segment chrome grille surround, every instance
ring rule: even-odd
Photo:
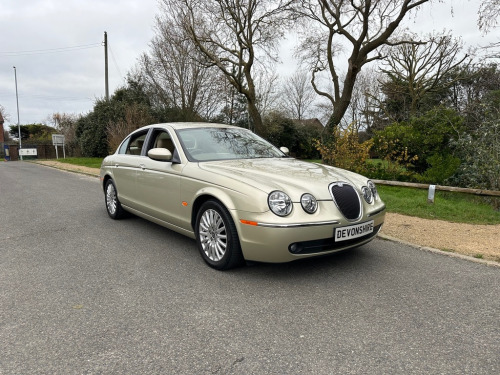
[[[340,181],[329,184],[329,190],[335,204],[344,217],[349,221],[354,222],[358,220],[362,217],[363,212],[362,208],[362,204],[360,196],[354,187],[349,183]]]

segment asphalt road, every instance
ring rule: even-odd
[[[500,269],[424,251],[379,239],[358,249],[329,257],[286,264],[258,264],[226,272],[218,272],[206,266],[197,252],[194,241],[138,218],[115,221],[108,218],[98,179],[24,162],[0,163],[0,197],[2,217],[0,224],[0,374],[500,374]]]

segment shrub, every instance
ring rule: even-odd
[[[454,110],[443,107],[436,107],[419,117],[415,117],[406,122],[395,123],[375,133],[374,142],[375,153],[381,158],[404,168],[407,172],[407,179],[433,183],[441,183],[454,174],[460,164],[460,160],[455,154],[456,148],[452,142],[461,132],[463,120]]]
[[[98,100],[95,105],[94,111],[81,118],[77,121],[76,136],[80,145],[83,157],[104,157],[109,154],[107,136],[107,125],[111,122],[116,122],[123,118],[123,103],[111,100],[110,101]]]
[[[453,155],[447,154],[441,155],[443,154],[436,153],[428,158],[427,160],[430,166],[424,173],[420,178],[420,182],[424,182],[438,184],[442,184],[449,178],[455,174],[459,166],[460,166],[461,160]]]
[[[362,143],[359,142],[358,131],[352,122],[345,130],[341,130],[338,126],[334,129],[332,140],[324,143],[318,140],[315,141],[317,148],[320,152],[324,163],[359,173],[366,174],[367,170],[367,162],[373,142],[369,140]]]
[[[278,147],[285,146],[290,150],[290,154],[300,159],[318,159],[320,155],[313,141],[321,136],[321,131],[313,127],[299,125],[293,120],[277,112],[269,113],[264,119],[266,130],[264,136],[269,142]]]
[[[401,181],[417,181],[417,174],[411,170],[414,162],[418,159],[418,155],[409,155],[407,147],[403,147],[397,136],[385,138],[384,136],[378,136],[373,139],[376,152],[383,161],[378,163],[369,165],[369,176],[373,178]],[[396,129],[395,126],[392,130]]]
[[[453,177],[449,179],[450,183],[460,186],[493,190],[500,190],[500,118],[484,121],[472,135],[468,135],[455,142],[456,147],[460,149],[463,162],[458,169],[458,171]]]

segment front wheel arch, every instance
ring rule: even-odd
[[[197,246],[202,257],[207,264],[213,268],[220,270],[226,270],[241,265],[244,261],[237,231],[234,221],[226,207],[218,200],[209,198],[201,203],[196,213],[196,217],[194,225],[194,229]]]
[[[106,185],[107,181],[113,178],[109,175],[107,174],[103,177],[102,182],[102,188],[105,193]]]
[[[210,200],[214,201],[223,206],[227,210],[233,221],[234,219],[231,214],[228,208],[227,199],[222,200],[215,196],[210,194],[206,194],[199,195],[195,200],[192,205],[191,212],[191,226],[195,231],[195,227],[197,215],[202,205],[206,202]]]

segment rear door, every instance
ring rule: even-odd
[[[148,129],[134,133],[127,140],[123,142],[114,158],[113,173],[113,177],[115,182],[119,200],[123,204],[134,208],[138,208],[138,199],[140,195],[137,189],[136,183],[138,170],[141,170],[141,165],[146,157],[144,156],[145,150],[145,144],[149,130]]]

